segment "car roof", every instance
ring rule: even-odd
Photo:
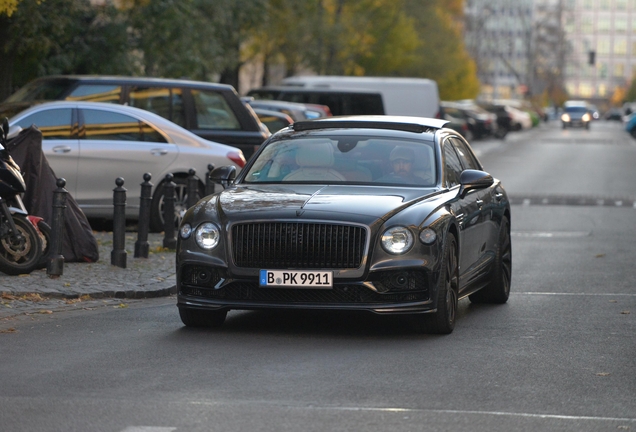
[[[266,92],[271,91],[277,92],[302,93],[326,93],[349,94],[374,94],[381,95],[381,92],[374,90],[351,88],[353,89],[318,87],[310,87],[310,88],[294,85],[287,85],[285,86],[266,86],[253,89],[248,92],[248,95],[257,94],[262,91]]]
[[[99,102],[79,101],[52,101],[38,104],[30,107],[17,114],[10,119],[10,123],[13,123],[13,119],[35,112],[45,109],[56,108],[74,108],[97,109],[104,109],[138,117],[153,124],[164,131],[164,133],[171,134],[186,135],[196,141],[212,142],[200,137],[167,119],[149,111],[138,108],[125,105]]]
[[[291,127],[296,131],[317,130],[331,128],[357,128],[394,130],[417,133],[428,132],[434,132],[450,122],[448,120],[420,117],[398,116],[362,115],[360,116],[351,116],[329,117],[314,120],[304,121],[297,121]]]
[[[61,80],[78,81],[108,84],[108,83],[127,84],[142,84],[165,85],[196,87],[204,87],[222,90],[235,90],[231,85],[184,79],[158,78],[154,77],[138,77],[128,76],[106,75],[51,75],[38,78],[34,81],[48,81]]]

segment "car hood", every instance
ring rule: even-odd
[[[383,187],[376,186],[316,185],[283,185],[244,186],[240,185],[206,198],[197,205],[209,217],[214,213],[221,222],[264,219],[331,220],[371,224],[379,219],[386,220],[404,208],[439,193],[438,189]]]

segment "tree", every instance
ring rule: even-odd
[[[93,7],[88,0],[22,0],[11,15],[0,15],[0,45],[3,58],[0,64],[0,97],[5,98],[16,88],[38,76],[65,73],[114,73],[126,70],[129,63],[126,58],[126,42],[125,23],[118,19],[116,10],[112,6]]]
[[[418,31],[419,38],[422,42],[417,52],[416,61],[403,71],[406,75],[427,77],[437,81],[440,91],[440,98],[448,100],[464,99],[476,97],[479,91],[479,82],[476,75],[476,65],[465,49],[460,29],[457,23],[461,14],[461,8],[456,0],[448,3],[441,0],[432,0],[424,2],[417,0],[407,0],[406,7],[409,13],[416,21],[415,27]],[[447,11],[447,6],[451,6],[452,14]]]

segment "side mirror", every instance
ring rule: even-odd
[[[492,176],[488,173],[483,171],[477,170],[465,170],[461,173],[460,180],[460,196],[463,198],[470,190],[483,189],[489,187],[494,184],[494,180]]]
[[[209,177],[213,182],[221,184],[225,190],[233,182],[236,177],[236,166],[223,166],[213,169],[209,176]]]

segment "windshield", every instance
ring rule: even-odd
[[[243,183],[302,183],[390,185],[428,187],[436,185],[437,173],[433,143],[429,142],[379,137],[310,137],[304,136],[291,139],[285,139],[270,143],[258,157],[243,179]]]
[[[566,107],[565,110],[568,113],[579,113],[583,114],[587,112],[588,110],[588,108],[581,106],[575,106],[571,107]]]

